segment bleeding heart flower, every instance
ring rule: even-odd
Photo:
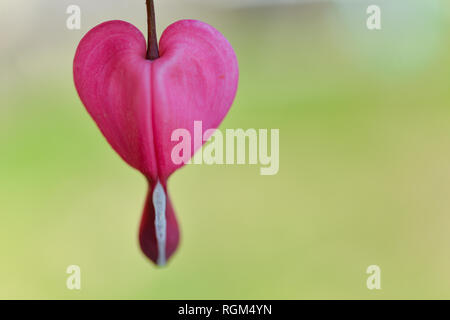
[[[142,251],[155,263],[163,266],[177,248],[179,241],[179,230],[173,207],[167,194],[167,179],[184,164],[174,164],[170,154],[177,142],[171,141],[172,131],[182,127],[194,135],[194,121],[202,121],[204,128],[217,128],[229,110],[236,94],[238,79],[238,68],[236,56],[229,42],[214,28],[200,21],[188,20],[178,21],[167,28],[161,36],[159,54],[154,27],[153,2],[147,1],[149,16],[149,44],[147,52],[144,35],[135,27],[124,21],[111,21],[103,23],[89,31],[80,42],[74,60],[74,79],[76,88],[84,105],[113,149],[130,165],[145,175],[150,186],[141,222],[139,238]],[[191,157],[199,146],[192,145]]]

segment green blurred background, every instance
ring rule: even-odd
[[[72,80],[72,61],[78,41],[91,28],[104,20],[124,19],[145,30],[145,1],[98,1],[2,0],[0,7],[0,257],[0,298],[87,299],[245,299],[450,298],[450,121],[450,3],[446,1],[289,1],[197,1],[155,0],[159,35],[167,25],[181,18],[195,18],[213,24],[230,40],[239,58],[241,77],[236,101],[221,128],[280,128],[280,172],[274,176],[259,176],[259,166],[187,166],[172,176],[169,187],[182,230],[182,246],[165,269],[155,268],[138,250],[137,231],[146,191],[145,178],[127,166],[110,148],[78,99]],[[382,11],[382,31],[369,31],[366,27],[367,5],[379,4]],[[67,30],[65,8],[71,4],[82,7],[82,30]],[[82,291],[71,291],[66,288],[66,267],[73,264],[81,266]],[[366,268],[373,264],[381,266],[381,291],[366,289]]]

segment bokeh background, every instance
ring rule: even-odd
[[[239,58],[241,77],[236,101],[221,128],[280,128],[280,172],[274,176],[259,176],[259,166],[187,166],[171,177],[169,187],[182,230],[182,244],[166,269],[158,269],[145,259],[138,248],[137,231],[146,191],[144,178],[124,163],[110,148],[78,99],[72,80],[72,61],[78,41],[92,26],[109,19],[124,19],[146,31],[145,1],[81,0],[1,0],[0,11],[0,298],[85,299],[260,299],[337,299],[450,298],[450,39],[450,4],[447,0],[347,1],[220,1],[156,0],[158,32],[182,17],[202,20],[216,26],[231,42]],[[382,31],[369,31],[366,27],[367,5],[378,4],[382,11]],[[82,291],[71,291],[66,288],[66,267],[73,264],[81,266]],[[66,29],[66,8],[71,4],[82,7],[82,30]],[[366,268],[373,264],[381,266],[381,291],[366,289]]]

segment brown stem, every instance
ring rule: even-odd
[[[159,58],[159,54],[157,36],[156,32],[155,15],[154,4],[153,0],[146,0],[147,14],[148,36],[148,40],[147,53],[146,58],[149,60],[154,60],[158,58]]]

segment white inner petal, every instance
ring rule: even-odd
[[[153,196],[152,198],[155,211],[155,224],[156,236],[158,247],[158,255],[157,264],[161,266],[166,264],[166,228],[166,197],[164,189],[159,181],[158,181],[156,186],[153,192]]]

